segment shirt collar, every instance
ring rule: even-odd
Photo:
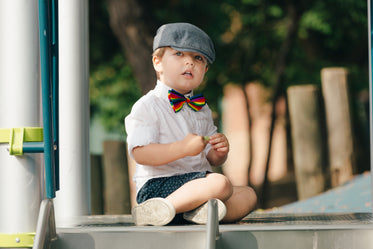
[[[161,81],[159,80],[157,80],[157,84],[155,90],[156,95],[160,97],[168,99],[168,91],[172,89],[173,88],[171,88]],[[184,96],[189,98],[193,96],[193,89],[192,91],[184,95]]]

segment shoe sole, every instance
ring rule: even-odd
[[[191,211],[184,213],[183,216],[185,220],[198,224],[206,224],[208,219],[208,202],[205,203],[199,207]],[[216,198],[218,210],[218,220],[220,221],[225,217],[226,213],[226,207],[224,203],[220,200]]]
[[[160,226],[165,225],[172,221],[175,216],[175,210],[171,203],[167,200],[162,198],[152,198],[136,206],[132,210],[132,214],[134,221],[137,226],[151,225],[156,226]]]

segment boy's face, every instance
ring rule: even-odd
[[[181,93],[181,94],[185,94],[198,87],[202,83],[204,76],[208,69],[207,65],[207,61],[205,57],[198,53],[194,52],[182,52],[175,50],[170,47],[167,47],[164,54],[161,59],[157,56],[153,57],[153,64],[155,69],[159,75],[159,79],[168,86]]]

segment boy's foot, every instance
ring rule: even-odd
[[[206,224],[208,219],[208,202],[207,202],[195,209],[184,213],[183,216],[185,220],[198,224]],[[226,213],[226,206],[221,200],[217,199],[218,215],[218,220],[220,221],[225,217]]]
[[[160,226],[165,225],[172,221],[175,216],[175,209],[171,203],[167,200],[163,198],[152,198],[132,208],[132,214],[135,224],[139,226],[143,225],[147,225]]]

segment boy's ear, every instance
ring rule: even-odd
[[[162,68],[162,66],[161,59],[159,57],[155,56],[153,56],[152,61],[153,62],[153,66],[156,72],[160,72]]]

